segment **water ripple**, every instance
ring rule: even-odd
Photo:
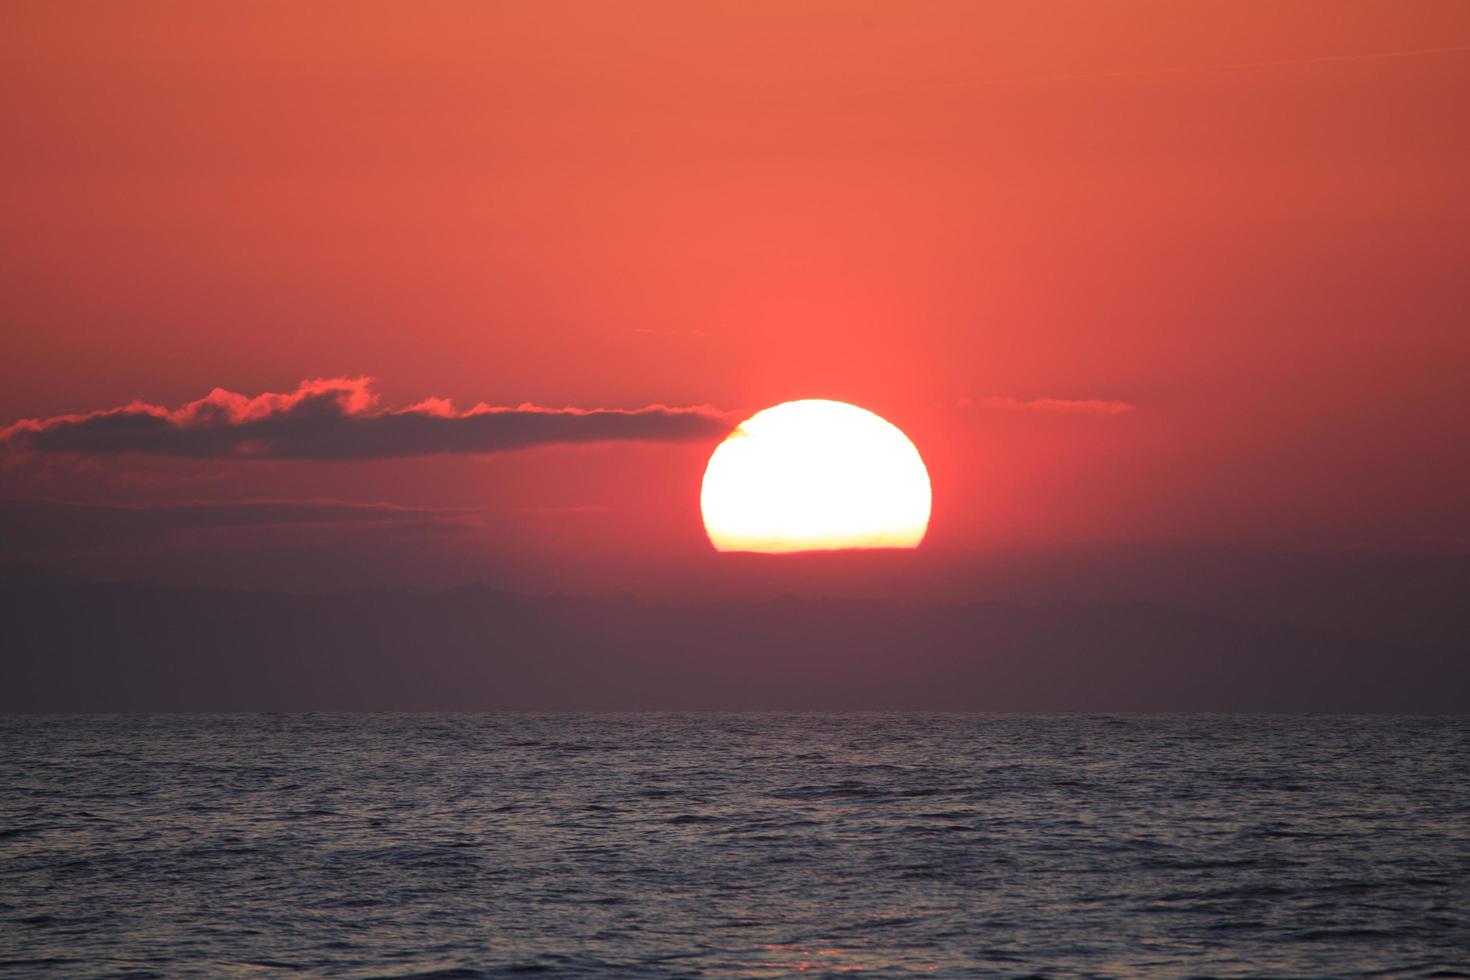
[[[8,717],[0,727],[0,974],[70,977],[285,975],[417,978],[832,975],[863,971],[883,976],[1470,976],[1470,721],[1455,718],[1154,716],[493,714],[403,715]]]

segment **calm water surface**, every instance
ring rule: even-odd
[[[0,720],[0,972],[16,975],[145,976],[277,974],[472,977],[531,971],[570,976],[769,976],[867,971],[877,975],[1470,975],[1470,720],[1372,717],[916,715],[496,715],[11,717]]]

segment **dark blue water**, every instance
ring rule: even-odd
[[[303,972],[337,976],[494,976],[529,970],[571,976],[771,976],[866,971],[878,975],[1470,975],[1470,720],[1384,717],[853,715],[496,715],[15,717],[0,719],[0,967],[15,975],[209,976]]]

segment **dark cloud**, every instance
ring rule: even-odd
[[[417,508],[375,503],[356,503],[328,500],[258,500],[215,502],[174,502],[140,505],[124,505],[31,499],[0,502],[0,561],[20,558],[53,559],[72,552],[121,547],[133,548],[162,546],[172,535],[214,530],[289,528],[296,534],[307,528],[349,527],[363,533],[373,530],[408,530],[476,523],[488,514],[486,510],[455,508]]]
[[[716,440],[731,427],[723,414],[711,408],[653,405],[635,410],[489,406],[483,403],[461,413],[443,399],[433,399],[402,409],[379,409],[371,378],[306,380],[291,394],[266,393],[252,398],[222,389],[173,410],[140,402],[91,413],[21,421],[0,432],[0,444],[30,451],[96,454],[127,452],[189,458],[371,459],[441,453],[490,453],[549,444],[626,440],[661,441]]]
[[[51,520],[78,523],[104,523],[154,531],[194,528],[288,524],[344,524],[452,520],[485,513],[484,509],[456,508],[413,508],[384,503],[359,503],[329,500],[255,500],[212,502],[174,502],[155,504],[131,505],[47,500],[0,501],[0,525],[16,522],[41,523]]]

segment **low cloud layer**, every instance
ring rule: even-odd
[[[958,403],[961,408],[975,407],[1014,412],[1033,412],[1094,415],[1119,415],[1134,411],[1136,406],[1129,402],[1118,400],[1088,399],[1060,399],[1050,398],[1018,399],[1013,397],[993,396],[975,400],[964,398]]]
[[[726,434],[731,426],[722,413],[711,408],[653,405],[636,410],[489,406],[483,403],[461,412],[444,399],[432,399],[401,409],[381,409],[370,378],[305,380],[292,394],[267,393],[251,397],[217,388],[206,397],[173,409],[141,402],[89,413],[23,420],[0,431],[0,445],[33,451],[90,454],[131,453],[190,458],[274,458],[340,460],[385,458],[442,453],[491,453],[542,445],[621,440],[652,441],[714,440]]]
[[[145,531],[160,531],[244,526],[372,524],[449,521],[471,518],[487,512],[485,508],[421,508],[382,503],[362,503],[332,500],[277,500],[193,501],[140,504],[120,504],[34,499],[0,501],[0,527],[12,531],[20,525],[41,525],[51,522],[66,525],[118,526]]]

